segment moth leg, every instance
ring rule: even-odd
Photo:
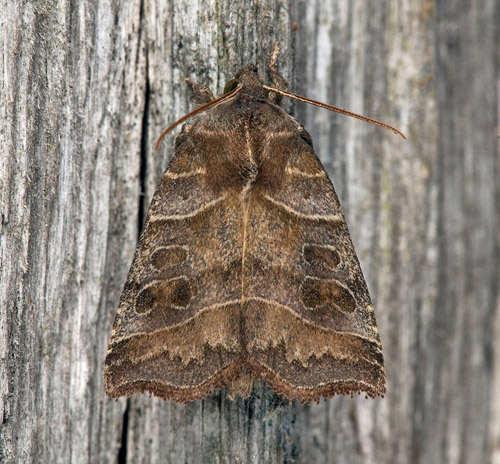
[[[186,78],[185,81],[187,84],[191,86],[192,92],[192,97],[193,106],[196,108],[215,100],[215,97],[209,88],[205,85],[201,85],[189,78]]]
[[[274,45],[274,48],[269,66],[269,70],[271,81],[272,86],[278,89],[282,90],[286,90],[288,87],[288,83],[282,75],[278,72],[278,68],[277,63],[279,55],[280,49],[279,43],[277,40]],[[283,96],[270,91],[269,98],[272,104],[280,105],[282,101]]]

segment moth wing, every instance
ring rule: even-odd
[[[255,190],[250,198],[244,275],[252,276],[246,280],[246,304],[244,316],[246,324],[247,347],[255,372],[266,378],[274,390],[287,397],[308,401],[330,396],[363,391],[372,396],[385,393],[385,376],[382,351],[373,308],[365,281],[348,230],[337,195],[329,178],[311,146],[298,137],[289,137],[268,145],[269,152],[262,157],[271,160],[288,158],[283,172],[277,173],[275,164],[263,165],[264,178],[267,169],[274,172],[271,180]]]
[[[241,310],[241,232],[241,211],[222,193],[217,195],[206,188],[206,169],[203,159],[197,159],[196,148],[187,137],[183,137],[169,168],[165,171],[153,198],[120,301],[110,340],[105,366],[105,383],[108,396],[114,397],[147,391],[165,399],[169,398],[182,402],[204,397],[212,388],[224,385],[230,368],[237,369],[234,363],[241,349],[238,316]],[[236,317],[227,317],[228,311],[237,311]]]

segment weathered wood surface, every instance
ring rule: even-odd
[[[3,58],[0,62],[0,185],[1,219],[0,242],[0,462],[31,462],[342,463],[500,463],[500,150],[499,145],[500,7],[497,1],[359,1],[293,2],[148,0],[59,2],[40,0],[6,3],[0,22]],[[410,137],[406,143],[390,132],[298,103],[287,104],[308,129],[339,194],[375,304],[386,360],[388,392],[384,400],[337,398],[312,406],[282,404],[268,389],[258,388],[251,400],[231,402],[221,392],[202,402],[180,405],[140,396],[115,402],[104,396],[102,369],[110,328],[146,207],[172,151],[170,138],[156,154],[152,145],[162,129],[191,108],[183,78],[190,75],[220,92],[226,79],[243,63],[255,61],[264,69],[275,38],[282,43],[281,69],[294,91],[395,124]]]

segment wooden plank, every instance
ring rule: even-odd
[[[80,2],[26,1],[9,3],[2,11],[1,110],[1,210],[0,358],[0,409],[2,416],[0,438],[0,461],[20,463],[114,462],[120,445],[124,402],[106,401],[104,393],[102,370],[112,318],[137,238],[141,126],[144,98],[144,55],[139,36],[140,1],[130,1],[124,5],[84,0]]]
[[[500,9],[497,2],[357,1],[298,2],[131,0],[119,5],[108,1],[57,2],[46,0],[9,3],[0,22],[2,42],[0,114],[0,208],[0,462],[14,462],[331,463],[480,462],[500,464],[500,150],[498,141]],[[282,44],[280,68],[295,92],[374,117],[397,126],[409,136],[406,143],[388,131],[293,101],[285,104],[310,131],[316,149],[336,186],[374,302],[386,360],[388,391],[385,399],[337,398],[315,405],[286,404],[267,388],[258,388],[251,400],[231,402],[222,391],[194,404],[178,405],[140,395],[116,402],[104,398],[102,370],[109,332],[143,217],[159,178],[172,154],[173,136],[155,153],[152,145],[164,128],[191,109],[185,77],[193,77],[220,93],[226,80],[243,64],[254,61],[265,71],[275,38]]]

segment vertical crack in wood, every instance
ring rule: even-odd
[[[139,239],[145,219],[146,203],[145,193],[146,189],[147,153],[148,127],[148,123],[151,91],[150,89],[149,66],[147,42],[145,42],[145,73],[144,104],[141,125],[140,154],[140,159],[139,182],[140,186],[138,206],[138,222],[137,235]],[[118,464],[127,464],[128,443],[129,421],[131,405],[131,399],[127,398],[126,407],[123,414],[123,423],[122,428],[121,443],[118,454]],[[140,7],[139,34],[142,35],[142,30],[144,26],[144,0],[141,0]],[[144,44],[141,36],[138,41],[138,56],[140,53],[140,47]]]
[[[138,235],[140,235],[145,218],[146,202],[145,196],[146,184],[147,154],[147,142],[148,122],[148,118],[150,102],[150,93],[149,66],[147,48],[146,51],[146,61],[145,68],[146,68],[144,104],[144,108],[142,120],[140,155],[140,196],[139,201],[138,224]]]
[[[121,444],[118,455],[118,464],[126,464],[127,460],[128,437],[129,421],[129,414],[130,410],[131,402],[130,398],[128,398],[126,407],[124,412],[123,419],[123,423],[121,440]]]

